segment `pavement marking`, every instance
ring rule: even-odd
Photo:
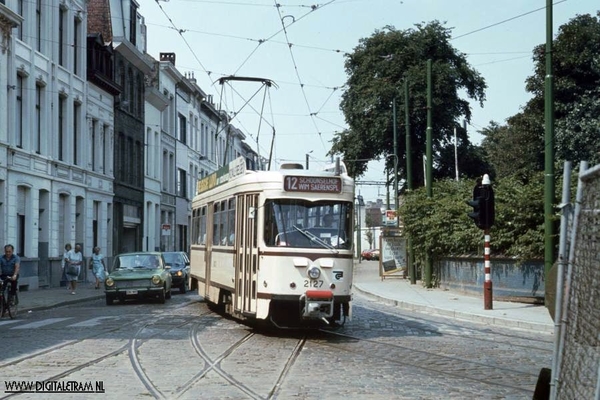
[[[68,317],[66,318],[51,318],[38,321],[27,324],[21,326],[10,328],[13,329],[33,329],[41,327],[52,324],[70,319],[72,319],[72,317]]]
[[[100,316],[102,317],[97,317],[93,318],[77,323],[69,325],[67,326],[70,327],[92,327],[98,325],[102,325],[104,320],[108,320],[107,319],[111,320],[118,319],[118,317],[110,316]]]
[[[3,325],[5,325],[18,322],[18,320],[6,320],[4,321],[0,321],[0,326]]]

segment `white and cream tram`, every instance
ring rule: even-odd
[[[198,192],[193,201],[191,261],[191,284],[206,301],[237,318],[269,321],[278,327],[313,326],[344,323],[350,314],[351,291],[353,274],[353,251],[352,246],[354,182],[339,162],[331,170],[317,171],[304,170],[300,164],[284,164],[279,171],[246,171],[244,158],[240,158],[198,182]]]

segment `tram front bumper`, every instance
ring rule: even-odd
[[[329,318],[333,316],[334,306],[334,296],[332,291],[326,290],[309,290],[300,297],[300,302],[303,318],[312,319],[321,319],[327,322],[326,318]]]

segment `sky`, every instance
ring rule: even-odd
[[[488,87],[483,108],[472,101],[472,122],[467,128],[471,142],[478,145],[483,137],[476,132],[494,121],[501,123],[519,111],[531,97],[525,90],[525,79],[533,73],[532,49],[546,40],[546,0],[505,0],[501,1],[461,0],[323,0],[319,3],[300,0],[285,1],[251,0],[138,0],[147,28],[147,52],[158,60],[160,52],[176,52],[176,66],[181,73],[192,73],[200,87],[208,94],[212,94],[214,103],[234,116],[233,124],[245,133],[247,142],[262,156],[268,157],[273,143],[273,168],[283,162],[304,162],[308,153],[310,168],[319,168],[331,160],[327,156],[333,136],[347,127],[339,105],[347,78],[344,66],[345,54],[351,53],[360,40],[387,26],[402,30],[414,28],[415,24],[437,20],[452,28],[451,44],[459,51],[466,54],[469,62],[484,78]],[[600,8],[598,0],[555,0],[553,7],[553,30],[555,36],[560,26],[579,14],[595,14]],[[386,198],[386,186],[361,184],[369,182],[384,182],[383,162],[370,162],[367,172],[357,180],[356,191],[368,201]],[[273,84],[268,87],[259,82],[229,81],[220,82],[220,78],[231,76],[261,78]]]

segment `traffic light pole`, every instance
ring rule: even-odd
[[[484,277],[484,310],[493,310],[493,295],[491,275],[490,254],[491,253],[490,246],[490,238],[489,229],[485,229],[484,232]]]
[[[490,229],[493,225],[495,221],[495,209],[494,192],[488,175],[485,173],[482,179],[478,179],[473,191],[473,198],[465,203],[473,207],[473,211],[467,214],[474,222],[476,226],[484,231],[484,310],[493,310],[493,299],[490,256]]]

